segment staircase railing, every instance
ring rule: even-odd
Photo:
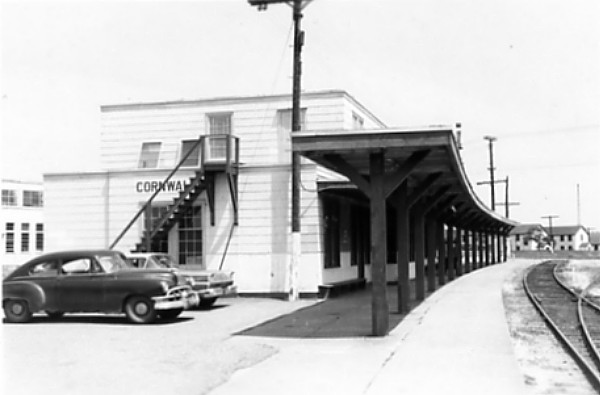
[[[237,137],[229,135],[202,135],[184,155],[173,170],[167,175],[162,184],[166,184],[182,166],[191,155],[195,152],[199,152],[200,156],[199,161],[200,172],[203,172],[207,162],[207,158],[211,159],[211,162],[219,158],[211,152],[207,151],[207,147],[212,147],[214,144],[206,144],[207,140],[209,143],[221,140],[225,140],[225,150],[223,160],[226,171],[230,172],[231,166],[231,160],[235,159],[235,164],[239,163],[239,146]],[[157,188],[150,198],[146,201],[109,247],[111,249],[115,247],[138,219],[151,204],[156,197],[161,192],[161,188]]]

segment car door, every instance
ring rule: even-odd
[[[31,266],[27,274],[28,278],[24,278],[21,280],[33,283],[40,287],[43,293],[43,298],[44,302],[42,308],[47,311],[60,311],[59,304],[58,295],[56,291],[56,287],[58,274],[58,260],[54,259],[44,259]]]
[[[73,256],[62,261],[61,269],[57,282],[56,289],[59,296],[59,301],[62,311],[104,311],[104,285],[105,275],[99,267],[92,256],[80,255],[82,256]]]

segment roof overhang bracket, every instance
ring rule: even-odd
[[[393,174],[386,178],[384,191],[386,197],[390,197],[390,196],[406,179],[410,174],[427,156],[431,150],[422,150],[412,153],[411,155],[406,161],[402,163],[401,167],[395,172]]]

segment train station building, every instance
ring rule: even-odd
[[[147,103],[105,105],[101,107],[101,170],[44,175],[46,251],[80,248],[112,248],[123,251],[166,251],[182,265],[234,271],[239,293],[285,297],[293,286],[301,296],[320,296],[346,288],[372,283],[375,335],[387,332],[386,283],[398,283],[398,310],[408,309],[409,298],[424,298],[425,290],[482,266],[506,260],[507,252],[506,236],[516,224],[488,209],[476,196],[465,173],[459,153],[454,126],[434,126],[411,128],[390,128],[347,92],[338,90],[302,93],[301,131],[291,134],[291,97],[287,95],[218,98]],[[292,153],[300,154],[300,252],[297,267],[292,267],[291,207]],[[408,281],[416,281],[416,295],[408,295]]]

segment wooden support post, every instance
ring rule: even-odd
[[[471,271],[471,250],[472,246],[471,239],[471,231],[467,228],[465,229],[464,240],[464,251],[463,251],[465,263],[464,268],[465,273],[470,273]]]
[[[505,263],[507,261],[508,253],[507,239],[505,234],[502,235],[503,243],[502,241],[503,247],[503,259]]]
[[[503,262],[502,257],[502,248],[501,239],[501,235],[498,231],[498,233],[496,233],[496,245],[497,251],[496,249],[497,257],[497,262],[499,263]]]
[[[482,247],[483,245],[483,263],[484,267],[485,267],[489,266],[490,262],[489,255],[489,234],[487,230],[487,228],[483,233],[483,242]]]
[[[480,230],[479,233],[479,268],[485,267],[485,246],[483,237],[484,233],[484,231]]]
[[[479,231],[473,229],[472,234],[472,264],[473,270],[477,270],[478,269],[480,264],[479,255],[479,250],[480,246],[479,241]]]
[[[457,226],[456,229],[456,263],[457,261],[456,268],[456,276],[458,277],[463,275],[463,264],[462,260],[463,252],[462,254],[463,243],[462,236],[463,238],[462,230],[461,228]]]
[[[489,244],[490,254],[490,262],[492,265],[497,263],[496,260],[495,235],[493,229],[489,234],[488,236],[490,240],[489,239],[490,246]]]
[[[425,217],[423,208],[423,204],[415,206],[413,220],[414,218],[414,240],[415,262],[415,277],[416,299],[420,301],[425,299],[425,265],[424,261],[425,257]]]
[[[447,265],[448,281],[451,281],[455,279],[455,249],[454,230],[454,226],[449,224],[447,227]]]
[[[427,247],[427,288],[429,292],[434,292],[436,288],[436,273],[435,268],[437,251],[436,238],[437,225],[435,217],[432,215],[428,215],[426,221]]]
[[[389,310],[386,291],[387,238],[386,221],[386,200],[384,192],[384,154],[381,152],[370,154],[370,177],[371,181],[370,188],[371,240],[371,250],[372,262],[371,266],[372,276],[372,330],[374,336],[384,336],[388,333],[389,319]]]
[[[410,225],[408,199],[408,186],[405,180],[398,188],[397,192],[394,194],[397,204],[397,240],[398,256],[397,260],[398,270],[398,313],[407,313],[410,309],[409,275],[410,245]]]
[[[437,229],[436,234],[438,253],[438,282],[440,286],[445,284],[446,280],[446,267],[445,263],[446,257],[446,244],[444,234],[445,234],[444,225],[442,221],[438,219],[437,224]]]

